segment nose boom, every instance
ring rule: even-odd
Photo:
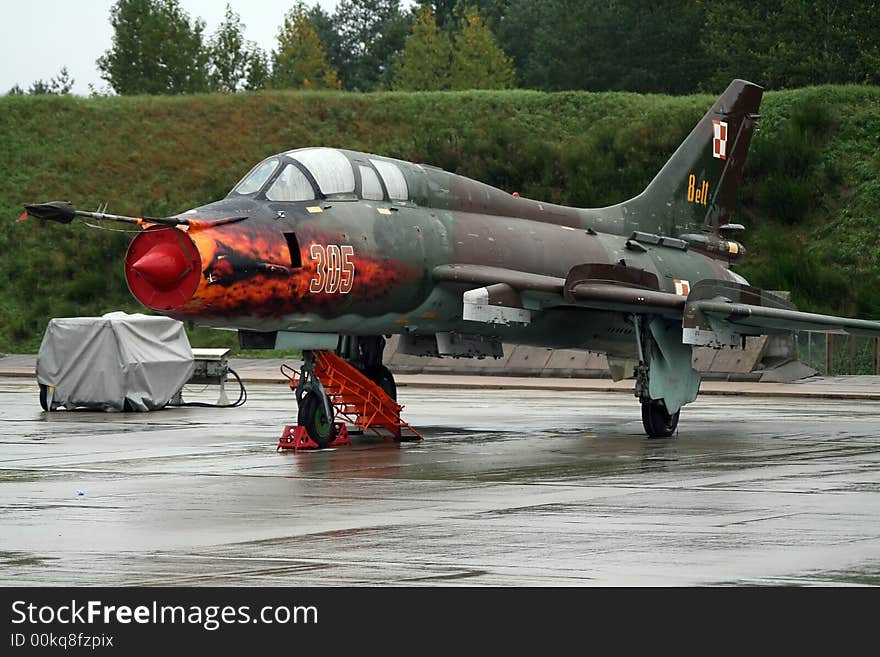
[[[189,300],[195,292],[200,281],[201,261],[199,252],[192,240],[185,232],[176,228],[155,226],[146,230],[135,238],[129,247],[125,262],[126,281],[132,294],[143,304],[151,309],[163,311],[174,310]]]

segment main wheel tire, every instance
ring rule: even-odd
[[[298,414],[298,424],[305,427],[311,439],[321,448],[327,447],[332,442],[336,435],[336,428],[332,417],[328,418],[323,400],[319,394],[309,393],[303,397]]]
[[[669,437],[674,434],[679,420],[680,410],[671,415],[667,412],[665,404],[662,400],[651,400],[651,402],[642,402],[642,418],[645,431],[649,437]]]
[[[367,368],[364,372],[365,376],[375,383],[392,399],[396,401],[397,397],[397,389],[393,374],[388,368],[383,365],[379,365]]]

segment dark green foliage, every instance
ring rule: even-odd
[[[112,47],[97,60],[98,69],[116,93],[121,95],[194,93],[209,90],[209,51],[204,42],[204,21],[198,18],[191,22],[187,13],[180,8],[178,0],[118,0],[111,10],[110,21],[114,31]]]
[[[337,67],[339,78],[346,90],[367,91],[390,88],[393,60],[402,51],[406,37],[410,29],[410,17],[402,11],[399,0],[340,0],[332,19],[337,36],[329,46],[331,64]]]
[[[812,210],[821,207],[824,199],[840,181],[838,172],[833,171],[833,162],[823,169],[822,147],[833,132],[833,121],[827,106],[805,94],[799,102],[788,109],[786,120],[773,132],[755,139],[745,178],[748,187],[750,181],[754,181],[753,188],[755,210],[789,225],[807,221]]]
[[[878,83],[880,79],[880,9],[876,2],[781,0],[754,2],[740,2],[736,0],[716,0],[705,4],[705,29],[702,33],[702,46],[713,61],[712,71],[702,87],[714,91],[721,91],[732,77],[744,77],[772,89],[791,88],[814,84],[837,83]]]
[[[51,78],[47,83],[42,80],[38,80],[32,84],[28,91],[30,95],[66,95],[70,93],[73,87],[74,80],[70,78],[68,70],[66,66],[61,68],[58,76]]]
[[[880,82],[880,6],[875,2],[780,0],[742,3],[737,0],[496,0],[420,0],[415,6],[403,7],[400,0],[340,0],[332,16],[317,4],[307,9],[301,0],[293,4],[301,9],[317,33],[329,63],[347,91],[373,91],[391,88],[392,66],[402,50],[419,6],[433,8],[441,32],[456,33],[468,11],[477,10],[506,56],[512,58],[519,86],[544,90],[623,90],[647,93],[720,92],[732,78],[746,78],[771,90],[816,84],[839,83],[874,84]],[[262,88],[269,76],[265,53],[243,41],[241,25],[232,9],[210,44],[204,43],[204,23],[199,17],[192,21],[176,0],[117,0],[110,17],[114,29],[113,46],[97,61],[103,77],[118,94],[170,94]],[[479,71],[492,68],[496,53],[483,52],[470,63],[466,84],[453,84],[451,88],[497,88],[510,86],[513,81],[505,70],[503,84],[480,84]],[[36,81],[30,93],[52,93],[50,83]],[[399,88],[439,88],[434,85],[397,84]],[[21,92],[16,85],[9,94]]]
[[[329,64],[338,70],[344,62],[344,55],[334,16],[323,10],[320,5],[316,4],[306,10],[306,15],[310,24],[316,31],[327,56]]]
[[[30,95],[65,95],[70,94],[75,81],[70,76],[66,66],[61,68],[58,76],[51,78],[47,81],[40,79],[33,82],[26,92],[16,83],[8,92],[8,95],[23,95],[26,93]]]
[[[761,227],[750,236],[750,240],[761,242],[760,262],[753,258],[742,268],[752,283],[767,290],[792,290],[794,303],[808,307],[829,309],[838,307],[838,302],[848,296],[850,286],[849,277],[844,272],[824,264],[809,251],[806,244],[794,234],[782,232],[773,227]],[[854,312],[853,308],[847,308],[846,312]]]
[[[423,7],[428,6],[432,7],[438,26],[450,33],[457,31],[465,11],[470,8],[476,8],[489,27],[494,30],[498,27],[503,17],[507,12],[511,4],[511,0],[419,0],[418,5]]]
[[[270,65],[268,55],[258,47],[251,51],[247,66],[247,71],[244,84],[244,89],[248,91],[253,91],[262,89],[266,87],[270,78]]]
[[[880,317],[880,256],[876,247],[880,214],[874,200],[880,201],[879,166],[866,163],[866,153],[875,153],[880,116],[880,95],[876,89],[822,87],[765,96],[765,103],[776,110],[771,113],[762,108],[765,119],[754,141],[740,196],[741,215],[750,229],[745,240],[751,251],[740,271],[757,287],[792,290],[794,301],[807,309],[874,318]]]
[[[547,90],[577,89],[598,90],[627,90],[645,92],[687,93],[696,90],[711,64],[704,55],[699,39],[704,23],[704,3],[687,0],[654,0],[650,3],[627,0],[513,0],[497,28],[500,44],[514,59],[522,86]]]
[[[244,89],[253,90],[263,88],[268,74],[265,53],[254,44],[244,38],[245,25],[241,21],[239,15],[227,4],[225,18],[208,43],[209,65],[209,81],[211,90],[232,93]]]
[[[623,90],[681,94],[701,90],[719,93],[734,78],[745,78],[771,89],[790,88],[814,84],[839,83],[876,84],[880,79],[880,6],[875,2],[779,0],[757,2],[680,0],[500,0],[479,3],[483,16],[491,16],[490,22],[507,54],[514,59],[522,86],[548,90],[578,89],[599,90]],[[465,0],[435,1],[440,26],[448,22]]]
[[[583,206],[602,206],[641,192],[712,102],[712,96],[669,97],[619,93],[546,93],[530,91],[352,94],[266,91],[250,94],[136,98],[116,97],[88,99],[59,96],[3,96],[0,100],[0,164],[0,351],[35,351],[50,316],[97,314],[118,309],[142,311],[125,287],[122,262],[130,235],[99,231],[78,224],[44,226],[33,220],[14,224],[23,203],[61,198],[88,209],[109,200],[111,213],[168,215],[220,198],[256,162],[271,153],[307,145],[326,144],[433,164],[535,198]],[[766,94],[735,218],[749,226],[744,239],[749,252],[738,270],[754,284],[770,289],[789,289],[804,309],[880,318],[880,140],[880,89],[873,87],[824,87]],[[200,333],[198,345],[215,344],[233,346],[234,333]]]

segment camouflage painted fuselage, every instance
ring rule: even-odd
[[[309,179],[316,200],[279,202],[266,195],[286,164],[297,163],[298,150],[269,157],[276,168],[260,188],[245,195],[234,190],[227,198],[179,216],[203,221],[203,225],[172,236],[187,254],[189,269],[198,267],[199,277],[189,276],[184,289],[144,293],[129,266],[155,244],[133,242],[127,261],[130,287],[143,303],[176,318],[211,326],[265,332],[279,331],[356,335],[456,333],[496,337],[504,341],[552,347],[575,347],[623,355],[633,355],[632,324],[619,309],[576,304],[562,290],[566,277],[579,265],[605,265],[643,273],[653,291],[686,298],[689,287],[704,279],[743,280],[728,270],[729,261],[743,252],[739,244],[722,239],[718,226],[727,223],[753,129],[762,90],[752,84],[736,80],[713,106],[643,193],[618,205],[595,209],[577,209],[521,198],[479,182],[432,167],[349,151],[334,151],[332,155],[352,168],[353,183],[344,193],[328,194],[300,161],[297,165]],[[481,284],[504,283],[510,277],[531,276],[518,301],[531,312],[531,323],[497,324],[463,319],[462,295]],[[378,180],[389,166],[398,168],[398,181],[383,179],[380,193],[367,191],[370,180]],[[232,217],[244,219],[211,227],[211,222]],[[471,276],[450,275],[450,267],[468,271]],[[719,141],[719,119],[723,118],[723,143]],[[183,230],[156,227],[147,231]],[[495,282],[492,271],[505,274]]]
[[[585,263],[620,263],[655,274],[663,292],[682,293],[675,280],[693,283],[703,279],[733,278],[724,262],[693,251],[629,240],[633,228],[611,210],[580,210],[519,198],[472,180],[427,167],[399,163],[412,190],[420,192],[407,202],[343,199],[289,203],[231,198],[191,211],[189,216],[207,221],[234,216],[248,216],[244,221],[188,232],[200,255],[201,278],[193,295],[177,308],[158,308],[173,317],[210,326],[265,331],[294,331],[363,335],[452,332],[496,336],[505,341],[553,347],[575,347],[630,355],[634,347],[630,325],[621,314],[556,306],[536,292],[527,299],[526,306],[543,309],[528,326],[499,326],[462,320],[462,294],[474,284],[435,281],[434,269],[451,263],[502,268],[563,279],[572,267]],[[352,284],[349,291],[316,289],[321,263],[315,254],[325,254],[330,246],[351,246]]]

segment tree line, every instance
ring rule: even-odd
[[[615,90],[679,94],[720,91],[734,77],[746,78],[772,89],[828,83],[880,84],[880,2],[847,0],[762,0],[748,3],[732,0],[422,0],[406,9],[399,0],[340,0],[332,13],[297,1],[282,19],[273,50],[267,52],[245,38],[245,25],[229,4],[223,22],[213,34],[206,34],[204,20],[190,17],[175,0],[117,0],[111,9],[112,46],[96,61],[102,77],[116,94],[168,94],[268,89],[441,90],[524,87],[545,90]],[[27,93],[67,93],[72,83],[63,68],[64,80],[34,83]],[[25,93],[18,85],[10,92]]]

